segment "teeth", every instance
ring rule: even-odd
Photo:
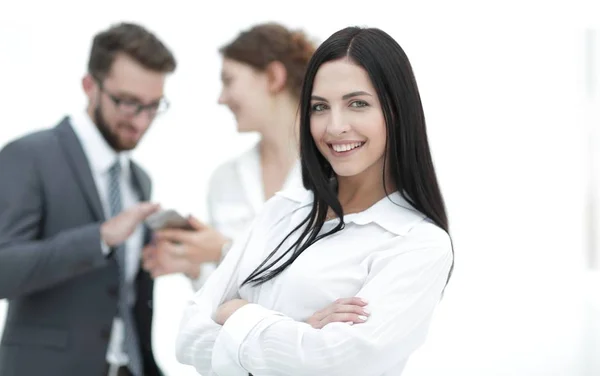
[[[362,142],[355,142],[357,143],[343,144],[338,144],[332,145],[332,148],[337,152],[345,152],[353,149],[358,147],[362,145]]]

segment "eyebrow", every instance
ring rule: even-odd
[[[346,100],[353,97],[366,95],[367,96],[372,96],[372,95],[364,91],[356,91],[344,95],[342,96],[342,100]],[[311,98],[312,100],[327,101],[325,98],[318,96],[313,95]]]
[[[125,89],[118,89],[116,90],[110,92],[110,93],[122,99],[132,100],[140,102],[142,101],[140,97],[139,97],[135,94]]]
[[[140,104],[145,105],[154,105],[160,102],[164,97],[164,95],[157,99],[154,99],[146,104],[141,98],[136,95],[125,90],[117,90],[115,94],[115,95],[121,99],[130,100],[137,102]]]

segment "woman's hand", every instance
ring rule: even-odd
[[[223,246],[230,241],[213,228],[202,223],[193,217],[189,217],[189,222],[195,230],[166,229],[155,232],[153,243],[145,248],[142,255],[143,259],[143,267],[154,277],[177,273],[183,273],[191,279],[195,279],[199,276],[201,263],[210,262],[217,262],[221,259]]]
[[[178,245],[164,241],[154,244],[150,244],[143,249],[142,256],[142,266],[153,278],[178,273],[182,273],[191,279],[197,279],[200,274],[200,269],[199,265],[193,263],[184,258],[177,256],[174,249]]]
[[[366,321],[370,313],[365,307],[368,303],[366,301],[357,297],[337,299],[334,303],[324,309],[317,312],[310,317],[306,322],[314,328],[319,329],[332,322],[344,322],[349,324],[362,323]]]
[[[207,262],[218,262],[222,256],[221,252],[224,246],[229,240],[219,232],[213,228],[204,224],[194,217],[190,216],[188,220],[194,230],[167,229],[158,231],[154,234],[155,241],[159,244],[163,242],[170,242],[175,246],[166,250],[179,257],[187,259],[190,262],[197,265]]]
[[[219,325],[224,325],[231,315],[232,315],[239,309],[249,303],[242,299],[234,299],[222,304],[217,310],[215,320]]]

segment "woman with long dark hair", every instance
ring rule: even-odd
[[[394,39],[380,29],[349,27],[335,33],[318,47],[309,64],[302,89],[300,113],[300,154],[304,188],[280,192],[267,203],[244,239],[236,243],[217,270],[197,294],[186,310],[177,342],[177,356],[182,363],[191,364],[203,375],[356,375],[400,375],[411,353],[424,341],[432,315],[448,280],[453,264],[453,254],[447,219],[429,148],[423,111],[417,85],[408,58]]]

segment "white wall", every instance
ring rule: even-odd
[[[66,112],[80,109],[85,102],[80,87],[92,35],[117,20],[139,21],[153,30],[171,46],[181,64],[166,88],[173,108],[155,124],[135,155],[155,179],[155,199],[164,205],[203,216],[207,177],[216,164],[235,154],[255,140],[255,135],[237,136],[232,116],[218,104],[220,60],[216,49],[248,25],[274,19],[289,26],[302,27],[321,41],[341,27],[354,24],[380,27],[394,36],[405,49],[413,64],[425,107],[433,152],[450,216],[456,251],[456,271],[425,346],[415,354],[406,371],[406,376],[445,375],[585,376],[600,373],[592,345],[598,346],[599,325],[594,274],[585,271],[585,196],[588,174],[586,127],[590,118],[590,101],[584,97],[583,27],[593,25],[591,5],[572,1],[505,1],[500,3],[424,1],[398,2],[392,12],[389,1],[305,1],[294,4],[273,1],[219,2],[194,8],[185,1],[106,1],[96,4],[40,1],[0,3],[0,104],[2,111],[0,146],[21,134],[54,125]],[[159,362],[170,375],[196,374],[174,360],[173,344],[182,308],[192,291],[182,277],[165,277],[158,280],[156,294],[155,347]]]

